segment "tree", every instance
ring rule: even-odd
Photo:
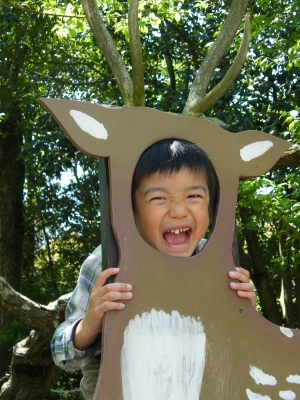
[[[39,13],[32,21],[31,15],[17,10],[13,13],[6,7],[1,7],[1,21],[2,53],[1,80],[0,163],[1,167],[0,180],[1,201],[0,206],[0,272],[16,290],[21,290],[21,271],[29,273],[33,266],[34,250],[37,230],[48,229],[43,222],[43,211],[48,204],[44,204],[40,189],[47,184],[49,176],[59,176],[63,168],[71,164],[69,157],[74,156],[74,150],[48,116],[43,115],[42,110],[38,107],[36,99],[43,95],[62,95],[62,91],[66,93],[64,84],[68,82],[68,68],[73,67],[73,75],[72,90],[87,67],[84,60],[69,57],[70,46],[67,40],[59,42],[59,54],[55,45],[56,35],[51,33],[54,23]],[[8,370],[11,354],[8,350],[13,343],[14,338],[9,338],[1,344],[1,377]],[[36,139],[42,127],[57,134],[36,144]],[[10,315],[1,311],[0,319],[2,332],[6,332],[11,320]],[[63,153],[62,148],[69,149],[62,157],[66,164],[57,163],[58,153]],[[50,157],[45,156],[50,146],[54,149]],[[54,91],[52,85],[53,80],[56,84]],[[36,76],[40,76],[40,81],[35,80]],[[30,208],[31,215],[26,219]],[[23,202],[27,203],[24,211]],[[25,243],[22,242],[25,233]],[[36,173],[37,167],[40,173]],[[25,259],[23,264],[23,254]]]

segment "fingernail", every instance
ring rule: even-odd
[[[126,304],[124,303],[120,303],[123,305],[123,310],[126,306]]]
[[[126,287],[128,289],[126,290],[131,290],[132,288],[133,287],[129,284],[128,283]]]

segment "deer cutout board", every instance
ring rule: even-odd
[[[41,98],[41,103],[54,117],[78,149],[93,157],[108,158],[111,196],[112,223],[120,255],[118,281],[133,284],[133,297],[122,312],[114,311],[107,313],[103,329],[102,360],[94,400],[187,400],[300,399],[300,332],[274,325],[265,319],[251,306],[249,301],[240,298],[229,287],[228,271],[235,269],[232,254],[232,239],[234,231],[236,202],[239,178],[259,176],[269,170],[288,147],[289,143],[265,133],[254,131],[231,133],[205,120],[166,113],[146,108],[112,108],[89,103]],[[204,249],[195,256],[188,258],[175,257],[159,252],[144,242],[137,231],[134,221],[131,200],[131,181],[136,164],[143,151],[155,142],[165,138],[183,138],[199,145],[209,156],[216,170],[220,186],[220,196],[214,230]]]

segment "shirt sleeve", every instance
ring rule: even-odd
[[[92,347],[85,350],[79,350],[75,348],[73,343],[75,330],[78,324],[83,318],[86,312],[91,291],[99,275],[102,271],[102,262],[101,245],[85,260],[81,268],[77,284],[67,305],[66,310],[66,318],[64,322],[58,326],[53,336],[51,344],[51,350],[54,362],[58,366],[66,370],[73,371],[80,369],[89,363],[94,356],[100,353],[101,337],[100,333]]]

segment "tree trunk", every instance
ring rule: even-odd
[[[29,336],[25,339],[18,343],[13,348],[13,356],[10,369],[9,380],[2,385],[0,396],[0,400],[40,400],[46,395],[63,373],[63,370],[55,366],[52,357],[50,349],[50,342],[56,326],[64,320],[64,311],[71,294],[62,296],[56,301],[51,303],[47,306],[36,303],[17,292],[0,276],[0,307],[10,311],[15,317],[23,323],[36,329],[31,331]]]
[[[293,301],[292,275],[290,259],[290,250],[286,248],[286,235],[281,234],[279,242],[279,252],[281,257],[285,258],[284,268],[282,271],[282,283],[280,301],[283,312],[283,316],[286,322],[285,325],[291,328],[295,328],[294,308]]]
[[[263,252],[259,245],[258,236],[256,230],[246,228],[250,218],[250,212],[245,208],[240,206],[239,211],[242,222],[245,226],[243,231],[247,244],[249,255],[248,266],[244,268],[250,269],[251,264],[251,277],[256,288],[264,316],[270,321],[278,325],[282,325],[283,321],[277,305],[276,298],[268,275],[268,271],[263,258]],[[245,259],[247,255],[241,251],[241,266],[244,266]]]
[[[18,126],[20,124],[21,114],[16,104],[11,111],[11,117],[4,123],[2,123],[0,135],[0,239],[0,275],[4,276],[11,285],[18,291],[20,287],[20,279],[23,260],[22,247],[24,231],[23,218],[23,187],[25,176],[25,169],[24,164],[20,156],[22,143],[22,136]],[[0,341],[0,378],[8,371],[12,353],[8,351],[12,344],[7,344]],[[12,321],[11,315],[0,309],[0,325],[2,329],[6,330]]]
[[[50,349],[51,336],[47,333],[38,332],[33,330],[28,337],[14,346],[12,363],[10,369],[10,373],[11,377],[9,381],[3,385],[0,395],[0,400],[41,400],[55,384],[60,377],[64,372],[63,370],[54,365]]]
[[[2,111],[4,115],[0,122],[0,274],[18,291],[20,287],[21,273],[23,261],[23,255],[22,250],[24,234],[23,199],[23,188],[25,177],[25,166],[21,156],[21,152],[25,123],[22,111],[23,100],[19,98],[24,94],[19,92],[19,77],[21,69],[23,68],[28,48],[19,44],[18,49],[7,61],[4,65],[4,71],[7,75],[7,88],[9,95],[6,102],[1,103]],[[11,358],[11,354],[8,350],[13,343],[6,343],[0,340],[0,379],[8,370]],[[0,309],[0,327],[5,331],[12,321],[11,315]]]
[[[296,319],[298,330],[300,327],[300,267],[299,260],[300,259],[295,256],[299,254],[299,240],[295,240],[294,245],[294,249],[295,257],[294,255],[295,264],[294,273],[295,285],[295,289],[296,309]]]

